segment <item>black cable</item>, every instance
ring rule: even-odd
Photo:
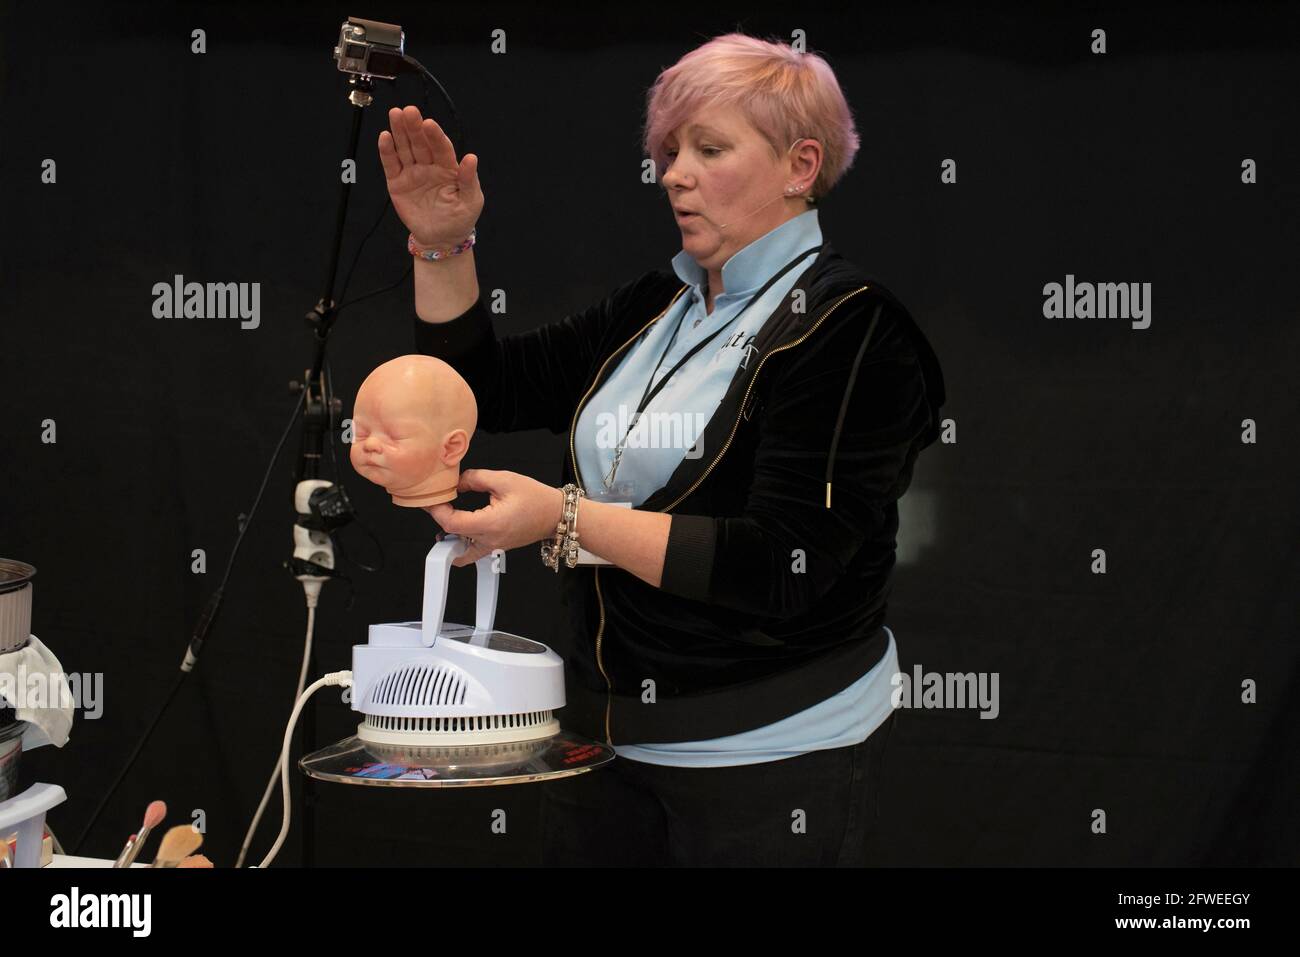
[[[220,583],[202,611],[187,652],[186,663],[192,669],[208,632],[215,620],[224,596],[224,591],[245,535],[260,504],[276,462],[289,435],[305,407],[308,383],[304,383],[292,416],[275,448],[250,511],[245,515]],[[74,845],[74,854],[79,850],[115,793],[141,753],[190,672],[183,665],[182,670],[154,718],[141,737],[124,766],[102,799]],[[403,54],[403,59],[417,68],[426,80],[423,101],[428,115],[428,80],[435,84],[449,107],[459,141],[464,152],[463,126],[453,101],[437,78],[412,57]],[[342,301],[366,244],[385,218],[392,201],[389,195],[378,217],[358,246],[338,298]],[[358,297],[345,305],[351,305],[395,288],[414,270],[412,261],[401,277],[391,284]],[[329,430],[336,482],[339,476],[332,426]],[[363,529],[377,542],[372,532],[363,525]],[[363,570],[373,570],[363,564],[356,562]],[[327,403],[328,414],[332,420],[332,411]],[[324,398],[328,404],[330,397],[326,391]],[[380,550],[382,569],[382,546]]]
[[[413,273],[414,261],[410,260],[402,274],[392,282],[349,300],[345,298],[353,275],[365,247],[386,217],[391,205],[391,196],[386,194],[385,203],[376,219],[359,244],[351,262],[338,298],[340,302],[335,312],[401,287]],[[461,156],[467,152],[463,139],[464,125],[452,99],[434,75],[412,57],[404,56],[405,61],[419,69],[423,82],[423,101],[425,116],[429,115],[429,82],[435,84],[447,104],[455,125],[456,141],[461,143]],[[384,557],[382,544],[372,530],[357,516],[356,522],[376,546],[378,551],[378,566],[370,566],[348,555],[340,535],[333,537],[341,557],[365,571],[376,572],[384,568]],[[330,386],[331,374],[326,360],[326,387],[323,391],[327,408],[330,412],[329,446],[336,484],[341,484],[341,471],[339,467],[333,424]]]
[[[373,573],[384,570],[385,565],[382,544],[372,530],[357,516],[354,520],[376,546],[378,553],[378,565],[370,566],[348,554],[339,535],[334,535],[334,543],[337,548],[342,559],[349,562],[364,571]]]
[[[90,832],[125,777],[132,767],[186,679],[186,672],[181,672],[152,720],[114,781],[100,801],[89,821],[84,827],[70,853],[74,855],[78,854]]]
[[[327,359],[324,368],[324,378],[327,407],[330,411],[330,427],[328,431],[328,440],[334,480],[337,485],[342,485],[342,474],[339,464],[336,442],[336,424],[333,419],[332,392],[332,370]],[[375,544],[378,550],[379,562],[378,566],[370,566],[348,555],[345,548],[340,534],[331,534],[331,538],[342,559],[355,565],[364,571],[377,572],[384,568],[384,556],[382,544],[366,523],[362,521],[359,512],[355,514],[354,520]],[[344,576],[340,575],[349,585],[351,590],[351,580]]]
[[[359,296],[352,300],[345,300],[347,290],[363,249],[384,219],[391,205],[391,197],[386,194],[386,201],[378,217],[359,245],[348,272],[338,298],[341,304],[336,307],[337,311],[396,288],[404,283],[413,271],[414,261],[409,262],[406,269],[398,279],[389,284]],[[437,87],[448,106],[455,126],[456,143],[460,144],[460,153],[462,157],[469,151],[464,141],[464,125],[451,98],[437,78],[412,57],[404,55],[403,59],[419,70],[424,86],[423,98],[424,112],[427,117],[430,113],[428,92],[430,80]]]
[[[465,141],[465,131],[463,123],[452,99],[437,78],[418,61],[408,55],[403,54],[403,59],[418,69],[424,78],[436,85],[442,97],[447,104],[453,120],[455,124],[456,138],[455,142],[460,143],[461,156],[470,151]],[[426,88],[425,107],[428,115],[427,86]]]
[[[273,452],[252,507],[242,523],[221,581],[205,606],[189,647],[186,661],[192,656],[196,659],[207,633],[216,617],[239,548],[251,523],[284,445],[302,411],[306,394],[304,390],[299,396],[292,415]],[[142,735],[119,773],[102,798],[73,846],[73,855],[79,851],[110,801],[138,758],[190,672],[182,669],[155,716]]]
[[[338,424],[334,416],[332,381],[332,366],[327,358],[324,363],[323,394],[328,422],[328,443],[335,484],[341,484],[341,472],[338,461],[335,431]]]
[[[391,205],[391,197],[386,194],[386,201],[378,216],[359,244],[355,253],[344,280],[343,286],[339,294],[339,300],[344,300],[354,272],[366,244],[384,220]],[[340,312],[350,302],[343,302],[335,308]]]
[[[392,283],[361,295],[340,305],[339,310],[392,290],[404,284],[406,280],[412,273],[414,265],[414,257],[410,257],[411,261],[400,277]]]
[[[307,392],[304,384],[293,412],[272,454],[250,511],[246,514],[225,569],[218,591],[223,591],[228,580],[236,557],[245,535],[259,506],[275,465],[286,442],[304,408]]]

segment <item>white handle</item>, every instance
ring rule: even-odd
[[[22,793],[0,804],[0,836],[17,832],[14,866],[20,868],[35,868],[40,866],[41,850],[46,812],[66,800],[66,793],[62,786],[38,782]]]
[[[432,647],[443,628],[451,562],[463,554],[469,549],[468,541],[454,534],[446,534],[430,551],[426,557],[422,621],[422,646]],[[477,586],[475,618],[475,631],[484,632],[493,630],[498,593],[497,575],[491,564],[495,555],[488,553],[476,561]]]

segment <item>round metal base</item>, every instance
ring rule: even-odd
[[[527,742],[453,746],[403,746],[369,743],[354,735],[299,760],[299,768],[312,778],[348,784],[431,788],[504,785],[556,779],[583,773],[611,761],[616,754],[612,748],[563,731],[551,737]]]

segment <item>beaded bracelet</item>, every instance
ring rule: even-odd
[[[577,515],[578,499],[585,496],[585,492],[577,485],[570,483],[561,488],[564,495],[561,521],[557,524],[555,540],[541,543],[541,556],[544,564],[558,573],[560,556],[563,556],[565,565],[570,568],[575,567],[578,559],[579,545],[577,526]]]
[[[448,249],[425,247],[418,243],[412,232],[408,238],[408,250],[411,254],[427,261],[436,261],[445,259],[459,254],[474,246],[476,241],[476,228],[472,228],[467,238],[458,244]]]

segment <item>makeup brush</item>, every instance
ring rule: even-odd
[[[138,835],[133,833],[128,839],[122,850],[112,865],[113,868],[122,868],[128,855],[136,845]]]
[[[174,868],[185,858],[192,854],[202,844],[203,836],[193,825],[178,825],[169,829],[163,838],[157,855],[152,865],[153,867]]]
[[[166,816],[166,803],[160,800],[155,800],[148,805],[145,813],[142,827],[136,838],[132,841],[128,841],[128,847],[124,848],[122,852],[114,866],[129,868],[135,861],[141,849],[147,840],[153,828],[158,826]]]

